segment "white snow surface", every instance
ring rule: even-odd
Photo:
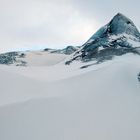
[[[126,38],[128,43],[132,45],[132,47],[140,47],[140,43],[138,39],[135,37],[131,35],[129,35],[125,33],[121,34],[115,35],[111,35],[109,38],[109,41],[111,41],[119,39],[125,37]]]
[[[54,65],[60,62],[66,58],[68,56],[64,54],[55,53],[51,53],[48,51],[28,51],[26,52],[21,52],[19,53],[24,53],[25,55],[25,57],[23,58],[17,58],[17,62],[17,63],[12,64],[14,65],[18,64],[18,61],[22,60],[23,61],[27,62],[27,66],[45,66]]]
[[[140,56],[131,54],[127,54],[122,56],[116,57],[112,60],[97,65],[93,65],[84,69],[80,69],[81,66],[90,64],[94,64],[94,60],[88,63],[84,63],[76,61],[69,65],[64,65],[63,59],[57,58],[50,62],[45,63],[46,58],[41,65],[32,65],[25,67],[6,66],[0,65],[0,78],[1,76],[0,85],[0,140],[140,140],[140,86],[137,75],[140,71]],[[34,59],[31,64],[35,61]]]

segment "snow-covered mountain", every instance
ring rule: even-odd
[[[69,46],[65,48],[60,51],[63,55],[64,54],[68,55],[72,54],[79,49],[77,48],[79,47]]]
[[[41,66],[49,65],[50,62],[54,61],[55,58],[56,60],[57,58],[58,62],[62,60],[68,56],[66,55],[69,55],[73,53],[79,49],[78,47],[70,46],[65,47],[67,48],[61,49],[53,49],[47,48],[43,50],[35,51],[14,52],[11,52],[0,54],[0,64],[9,65],[22,66],[26,66],[33,65],[31,66],[43,65]]]
[[[114,16],[112,20],[106,25],[99,29],[86,43],[79,47],[69,46],[63,49],[58,50],[50,49],[47,48],[42,51],[35,52],[35,54],[40,54],[40,59],[41,57],[46,55],[46,59],[47,58],[47,54],[66,55],[71,55],[66,59],[65,63],[68,64],[76,60],[86,61],[95,60],[97,64],[111,59],[116,56],[120,56],[127,53],[140,54],[140,34],[138,30],[134,24],[131,20],[120,13],[118,13],[118,14]],[[11,53],[1,54],[0,57],[0,64],[4,64],[22,66],[28,66],[30,59],[25,59],[27,58],[29,53],[27,52],[9,52]],[[35,57],[38,55],[32,55],[32,58],[38,61],[42,61],[38,59],[39,57]]]
[[[132,53],[140,55],[140,34],[138,30],[134,24],[131,20],[120,13],[118,13],[118,14],[114,16],[112,20],[106,25],[99,29],[86,43],[81,46],[76,47],[72,46],[69,46],[63,49],[53,49],[47,48],[41,51],[36,51],[35,54],[40,54],[40,59],[42,56],[45,57],[45,55],[47,60],[47,54],[60,55],[71,55],[66,59],[65,64],[69,64],[75,60],[80,60],[85,62],[86,61],[95,60],[97,64],[111,59],[115,56],[120,56],[127,53]],[[26,59],[26,58],[30,57],[29,54],[33,54],[34,52],[30,51],[30,53],[28,52],[11,52],[3,54],[0,55],[0,64],[14,65],[19,66],[28,66],[28,63],[30,63],[30,59]],[[41,61],[38,56],[39,55],[32,55],[31,57],[37,60],[37,61]]]
[[[43,50],[45,51],[49,51],[47,52],[53,53],[64,54],[69,55],[73,53],[79,49],[79,47],[78,46],[74,47],[76,46],[68,46],[63,49],[53,49],[47,48]]]
[[[0,64],[2,64],[10,66],[46,66],[50,65],[55,64],[62,61],[63,60],[68,56],[62,53],[53,52],[53,53],[49,51],[27,51],[25,52],[12,52],[1,54],[0,55]]]
[[[79,59],[83,61],[85,61],[93,59],[93,58],[97,60],[98,62],[103,61],[106,59],[111,58],[116,55],[122,55],[130,52],[140,54],[139,48],[140,46],[140,34],[138,30],[134,24],[131,20],[120,13],[118,13],[109,23],[98,30],[82,47],[69,58],[69,60],[67,60],[66,64],[68,64],[75,60]]]
[[[70,47],[60,50],[47,49],[40,51],[13,52],[2,54],[0,56],[0,63],[5,65],[0,65],[0,140],[140,140],[140,108],[140,66],[139,43],[139,32],[131,21],[121,14],[117,14],[109,24],[102,28],[85,43],[81,48],[77,47]],[[69,65],[65,65],[66,60],[67,61],[71,59],[73,63]],[[83,51],[87,52],[85,57],[85,55]],[[124,34],[123,38],[119,37]],[[81,61],[73,61],[78,59]],[[129,25],[126,24],[129,20]],[[85,61],[87,60],[94,60],[92,61]],[[112,59],[114,55],[116,57]],[[105,63],[99,63],[103,61]],[[20,67],[21,65],[26,67]],[[100,38],[103,34],[104,36]]]

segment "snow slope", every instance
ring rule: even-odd
[[[27,62],[27,66],[45,66],[54,65],[60,62],[66,58],[67,56],[64,54],[51,53],[47,52],[40,51],[36,51],[32,52],[34,51],[30,52],[31,51],[27,52],[26,51],[26,55],[24,59],[23,57],[21,60],[26,62]],[[16,60],[20,60],[20,57],[19,59]]]
[[[24,57],[15,56],[16,61],[9,65],[12,66],[10,65],[17,66],[22,66],[25,62],[25,66],[45,66],[54,65],[60,62],[66,58],[67,56],[68,55],[57,53],[51,53],[48,51],[27,51],[23,52],[17,52],[19,55],[24,54]]]
[[[0,64],[8,65],[11,66],[11,65],[16,66],[44,66],[53,65],[60,62],[60,61],[64,60],[67,56],[71,54],[77,50],[78,50],[78,45],[77,47],[71,46],[69,46],[63,49],[53,49],[47,48],[43,50],[31,51],[27,51],[9,52],[0,54]]]
[[[11,66],[11,67],[0,65],[0,76],[1,77],[0,84],[0,140],[78,140],[140,140],[140,134],[139,132],[140,128],[140,84],[136,75],[140,72],[140,59],[139,55],[127,54],[94,66],[94,61],[86,63],[80,62],[75,62],[68,66],[64,65],[63,61],[54,65],[43,67],[38,66],[20,67]],[[91,65],[85,69],[79,69],[86,64]]]

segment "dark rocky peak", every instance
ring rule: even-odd
[[[99,29],[90,39],[97,40],[95,39],[107,37],[113,35],[118,35],[122,34],[126,35],[124,34],[130,35],[136,38],[140,38],[140,34],[137,28],[131,20],[122,14],[120,13],[118,13],[118,14],[114,16],[112,20],[106,25]],[[89,40],[88,41],[89,43]]]
[[[86,60],[90,60],[93,58],[97,59],[96,58],[100,59],[103,56],[104,56],[108,57],[109,55],[113,56],[118,54],[121,55],[132,52],[133,53],[135,49],[135,48],[140,47],[140,34],[138,30],[132,21],[121,13],[118,13],[118,14],[114,16],[112,20],[107,24],[98,30],[86,43],[82,45],[80,49],[73,54],[72,59],[68,62],[72,62],[74,60],[80,60],[84,61]],[[139,55],[139,51],[135,53],[138,53]]]
[[[118,14],[114,16],[114,17],[107,26],[108,26],[108,30],[110,34],[111,33],[118,35],[116,34],[120,34],[124,33],[132,35],[136,37],[139,37],[140,35],[139,31],[138,30],[132,21],[128,18],[122,14],[120,13],[118,13]]]

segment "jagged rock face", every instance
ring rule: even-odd
[[[77,48],[73,46],[69,46],[64,49],[60,51],[63,53],[69,55],[73,53],[77,50]]]
[[[138,77],[139,83],[140,81],[140,74],[139,72]]]
[[[137,37],[138,37],[140,36],[139,32],[134,24],[130,19],[119,13],[110,21],[111,22],[107,25],[107,29],[108,33],[112,34],[111,33],[116,35],[124,33]]]
[[[27,63],[21,60],[20,61],[16,59],[19,58],[24,58],[25,56],[25,54],[24,53],[16,52],[7,52],[9,53],[0,54],[0,64],[3,64],[8,65],[16,63],[18,67],[19,66],[25,66],[26,64]]]
[[[78,50],[78,47],[70,46],[65,47],[67,48],[55,50],[50,50],[50,53],[57,53],[69,55],[73,53]],[[47,51],[48,51],[48,50],[47,49]]]
[[[112,35],[118,35],[123,34],[130,35],[136,38],[140,38],[140,34],[138,30],[134,24],[130,19],[119,13],[109,22],[109,23],[97,31],[90,39],[90,40],[92,39],[94,40],[98,38],[103,38],[108,37]]]
[[[117,34],[115,35],[125,33],[133,36],[138,37],[140,36],[140,34],[133,22],[129,19],[123,15],[119,13],[119,14],[116,15],[111,21],[108,25],[109,29],[109,32],[112,33]]]
[[[133,47],[140,47],[140,34],[138,30],[134,24],[130,19],[119,13],[109,22],[109,23],[98,30],[86,43],[82,46],[80,50],[76,52],[73,56],[72,61],[78,58],[79,60],[79,58],[83,60],[90,59],[99,55],[96,54],[101,52],[99,51],[110,47],[113,48],[117,48],[122,47],[124,48],[123,51],[126,47],[127,49],[129,48],[131,49]],[[122,49],[117,49],[117,51],[122,51]],[[114,50],[115,52],[115,49]],[[121,52],[120,53],[121,55]]]
[[[102,47],[106,48],[107,47],[115,46],[128,47],[133,47],[133,43],[132,45],[131,41],[135,41],[139,42],[140,40],[140,34],[138,30],[132,21],[120,13],[116,15],[108,24],[103,27],[96,33],[84,44],[84,48],[83,49],[88,52],[95,48]]]

